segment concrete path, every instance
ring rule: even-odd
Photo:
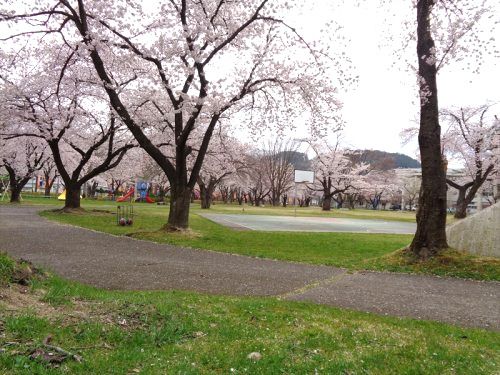
[[[471,281],[423,276],[369,272],[349,273],[345,270],[332,267],[309,265],[253,258],[216,252],[182,248],[109,235],[71,226],[54,223],[37,216],[37,207],[0,205],[0,249],[16,257],[21,257],[48,268],[67,278],[107,289],[147,290],[156,289],[178,289],[219,294],[239,295],[272,296],[289,300],[300,300],[390,315],[436,320],[466,326],[500,330],[500,283]]]
[[[415,233],[416,227],[416,223],[394,221],[357,219],[328,217],[302,217],[280,216],[258,215],[226,214],[203,213],[202,216],[219,224],[238,230],[280,231],[297,231],[320,232],[341,232],[374,233],[411,234]]]

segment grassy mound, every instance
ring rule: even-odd
[[[471,254],[451,249],[446,250],[438,255],[425,260],[417,259],[412,252],[405,248],[396,251],[379,258],[367,260],[365,268],[397,272],[425,273],[451,277],[457,277],[482,280],[493,280],[500,281],[500,259],[496,258],[476,256]]]
[[[18,261],[14,260],[4,253],[0,253],[0,286],[5,286],[11,283],[16,283],[22,285],[29,285],[34,278],[38,278],[42,274],[40,270],[35,267],[29,262],[22,259]]]

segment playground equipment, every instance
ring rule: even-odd
[[[149,192],[151,185],[151,184],[145,181],[139,180],[136,184],[136,188],[138,192],[138,198],[134,201],[139,202],[155,203],[155,201],[149,196]]]
[[[127,193],[123,196],[121,197],[116,199],[117,202],[124,202],[126,201],[134,195],[135,191],[134,187],[131,187]]]
[[[117,206],[117,210],[116,215],[117,225],[122,226],[129,226],[133,224],[133,219],[134,213],[133,206],[131,205],[128,205],[124,206]]]
[[[155,200],[153,199],[149,196],[149,191],[146,195],[145,200],[148,203],[155,203]]]

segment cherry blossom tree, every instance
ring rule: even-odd
[[[493,118],[487,119],[487,113],[490,106],[484,105],[479,107],[442,111],[444,119],[450,123],[450,127],[444,136],[443,144],[447,155],[462,163],[465,168],[465,177],[459,180],[447,178],[447,183],[452,187],[458,190],[458,196],[456,205],[455,218],[464,218],[467,213],[467,208],[487,179],[499,172],[500,159],[494,143],[495,135],[500,131],[500,127]]]
[[[154,161],[140,148],[133,148],[126,153],[126,154],[117,166],[104,172],[101,176],[105,179],[111,194],[115,199],[126,186],[134,185],[136,180],[140,178],[151,181],[153,182],[161,172]]]
[[[36,77],[28,76],[20,76],[20,68],[11,72],[4,71],[2,96],[3,100],[0,106],[0,110],[8,126],[3,131],[4,138],[13,140],[28,136],[45,141],[52,154],[52,158],[65,185],[66,195],[64,210],[79,209],[81,189],[84,184],[94,179],[100,174],[116,166],[128,150],[134,146],[126,129],[120,120],[109,109],[92,85],[81,85],[80,81],[86,77],[74,77],[64,80],[52,80],[53,76],[48,73]],[[10,77],[6,77],[9,72]]]
[[[292,162],[294,154],[297,150],[297,146],[293,141],[277,138],[274,140],[269,142],[263,149],[263,162],[261,167],[263,168],[267,179],[270,190],[270,201],[273,206],[279,206],[283,195],[284,195],[293,187],[294,169]]]
[[[246,164],[245,173],[247,177],[244,181],[246,185],[246,189],[249,200],[252,205],[259,206],[263,203],[264,199],[268,197],[271,191],[271,188],[265,171],[262,167],[264,160],[264,156],[262,155],[262,151],[257,150],[253,150],[253,153],[246,156],[245,166]]]
[[[438,71],[451,62],[463,60],[475,65],[473,69],[475,72],[481,64],[483,54],[494,49],[495,40],[491,38],[491,30],[483,31],[491,24],[494,29],[497,23],[491,21],[491,5],[495,4],[487,0],[477,1],[431,0],[417,0],[412,4],[416,5],[416,33],[412,34],[417,43],[418,80],[420,104],[420,114],[418,139],[422,168],[422,183],[417,212],[417,229],[409,249],[417,256],[423,258],[438,254],[441,250],[448,247],[445,233],[446,219],[446,164],[441,157],[441,129],[439,119],[437,80]],[[485,27],[478,27],[484,23]]]
[[[394,194],[400,191],[397,185],[395,184],[396,178],[394,171],[384,171],[374,170],[366,175],[365,183],[363,189],[364,198],[369,202],[373,210],[379,209],[380,205],[382,205],[384,209],[386,204],[390,201]]]
[[[52,188],[54,183],[58,177],[58,172],[57,167],[54,162],[52,158],[48,158],[41,169],[44,179],[44,194],[46,197],[50,197]]]
[[[333,147],[327,144],[310,144],[317,156],[313,159],[313,169],[315,173],[315,190],[321,191],[323,195],[322,204],[322,211],[331,211],[331,202],[334,196],[345,193],[354,188],[368,171],[369,165],[357,163],[349,157],[350,151],[341,149],[338,141]]]
[[[356,208],[356,206],[361,206],[365,203],[365,199],[363,193],[364,180],[358,180],[356,184],[356,186],[351,187],[345,194],[345,199],[347,203],[347,207],[352,210]]]
[[[402,198],[404,203],[402,209],[405,210],[407,205],[410,211],[413,210],[418,199],[419,194],[421,185],[421,181],[419,177],[415,176],[408,176],[402,178],[398,184],[402,190]]]
[[[228,187],[229,193],[229,199],[230,201],[234,198],[238,203],[240,205],[247,202],[248,198],[248,194],[251,178],[249,169],[247,165],[247,157],[243,154],[242,158],[243,164],[242,168],[238,170],[237,174],[233,174],[224,182],[224,186]]]
[[[12,39],[17,42],[29,38],[33,40],[50,39],[51,48],[59,50],[57,60],[64,62],[57,64],[63,76],[65,67],[74,64],[91,65],[106,93],[117,118],[126,125],[142,148],[157,162],[170,181],[171,197],[167,229],[187,228],[188,223],[189,203],[216,126],[236,113],[247,118],[250,125],[258,118],[256,127],[266,123],[282,126],[296,117],[316,128],[336,127],[336,107],[334,85],[324,68],[325,54],[306,42],[281,16],[289,5],[283,0],[241,0],[233,1],[209,0],[175,0],[150,3],[116,0],[110,8],[109,2],[101,0],[57,1],[46,1],[3,6],[1,17],[4,22],[22,22],[24,32]],[[169,144],[175,149],[173,160],[150,136],[153,128],[163,136],[162,144]],[[203,128],[201,143],[192,147],[192,132]],[[195,158],[192,167],[188,168],[188,157]],[[132,84],[124,88],[121,82],[133,80]],[[343,61],[328,61],[331,66]],[[20,9],[29,9],[24,14]]]
[[[197,183],[200,189],[201,209],[209,209],[211,205],[213,195],[215,190],[222,182],[242,169],[244,164],[241,158],[244,153],[243,146],[235,139],[222,132],[214,136],[206,155],[204,163],[198,177]]]
[[[10,200],[11,203],[19,203],[21,192],[24,187],[44,165],[47,159],[47,154],[45,145],[37,139],[32,139],[28,137],[20,137],[14,140],[10,139],[0,139],[0,166],[6,169],[9,176],[9,187],[11,195]]]

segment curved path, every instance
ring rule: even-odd
[[[141,289],[178,289],[220,294],[266,296],[275,296],[282,299],[307,301],[381,314],[434,320],[467,326],[500,330],[500,283],[390,273],[362,272],[351,273],[339,268],[283,262],[201,250],[182,248],[110,235],[80,228],[51,222],[36,215],[40,207],[0,205],[0,250],[48,268],[64,277],[103,288],[136,290]]]

